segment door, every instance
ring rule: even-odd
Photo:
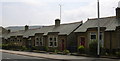
[[[61,49],[63,52],[64,48],[64,39],[62,39],[62,46],[61,44],[62,49]]]
[[[80,45],[81,45],[85,47],[85,37],[80,37]]]

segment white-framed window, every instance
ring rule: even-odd
[[[11,42],[15,42],[14,41],[13,37],[12,39],[10,39]]]
[[[39,40],[39,45],[42,46],[43,46],[43,37],[40,37]]]
[[[21,39],[19,38],[16,40],[19,42],[21,42]]]
[[[53,45],[53,40],[52,39],[54,38],[50,37],[49,40],[49,46],[52,47]]]
[[[48,43],[49,47],[57,47],[58,45],[58,43],[57,36],[49,36],[48,40],[50,41]]]
[[[43,46],[43,37],[37,37],[35,38],[36,44],[34,45],[39,46]]]
[[[97,39],[97,32],[90,32],[90,41],[98,40]],[[103,32],[100,32],[100,43],[103,48],[104,46],[104,36]]]
[[[39,38],[37,36],[35,39],[35,46],[38,46],[39,44]]]
[[[96,32],[90,32],[90,39],[91,41],[96,40],[97,40],[97,36]]]

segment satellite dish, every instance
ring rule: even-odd
[[[118,7],[120,7],[120,0],[118,3]]]

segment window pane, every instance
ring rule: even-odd
[[[57,46],[57,42],[54,42],[54,46]]]
[[[39,41],[41,41],[41,38],[39,38]]]
[[[54,43],[50,42],[50,46],[53,46],[53,44]]]
[[[50,38],[50,41],[52,41],[52,38]]]
[[[96,39],[96,35],[91,35],[91,39]]]
[[[36,38],[37,41],[40,39]]]
[[[42,42],[40,42],[40,46],[42,46]]]
[[[54,41],[56,41],[56,38],[54,38]]]

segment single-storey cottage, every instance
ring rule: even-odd
[[[89,43],[94,40],[99,40],[97,39],[98,37],[98,28],[97,30],[98,26],[98,22],[99,20],[100,30],[100,42],[101,46],[107,49],[120,49],[120,8],[118,8],[120,7],[116,8],[116,16],[106,17],[100,18],[98,21],[98,18],[93,19],[89,19],[81,26],[76,30],[75,31],[75,32],[77,36],[77,41],[78,45],[77,43],[78,46],[82,45],[86,47],[87,48],[89,48]]]

